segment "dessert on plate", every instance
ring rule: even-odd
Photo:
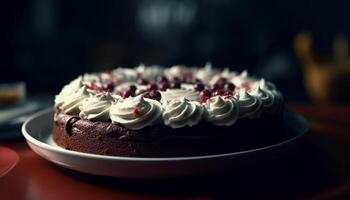
[[[142,65],[132,68],[124,68],[120,67],[110,72],[83,74],[67,84],[55,98],[55,103],[53,129],[53,139],[57,145],[69,150],[97,154],[133,157],[172,157],[195,156],[228,153],[262,147],[267,145],[274,144],[284,139],[282,113],[284,109],[284,103],[283,96],[273,83],[252,77],[245,71],[240,73],[226,69],[214,69],[209,63],[202,67],[173,66],[168,69],[160,66],[147,66]]]

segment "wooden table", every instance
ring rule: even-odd
[[[314,199],[345,198],[350,197],[350,107],[331,106],[289,105],[291,109],[303,114],[309,121],[311,126],[311,131],[305,138],[298,152],[291,155],[260,166],[254,166],[250,169],[238,173],[215,177],[206,177],[170,180],[133,180],[101,177],[84,174],[61,168],[41,158],[31,151],[23,139],[0,142],[2,146],[9,147],[19,155],[19,162],[12,170],[0,179],[0,199],[123,199],[199,199],[258,199],[262,198],[275,199]]]

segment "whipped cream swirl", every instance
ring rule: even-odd
[[[60,107],[65,113],[74,115],[79,113],[80,112],[80,108],[79,108],[82,104],[83,100],[89,97],[89,94],[86,88],[86,86],[83,86],[77,91],[64,99],[63,103]]]
[[[252,96],[249,94],[248,94],[246,90],[242,89],[240,89],[239,97],[238,101],[239,109],[240,109],[239,114],[239,118],[253,118],[257,117],[262,107],[262,103],[260,99],[258,97]]]
[[[192,102],[184,98],[180,98],[182,99],[176,99],[172,100],[166,105],[165,106],[163,114],[163,118],[165,125],[167,125],[173,128],[180,128],[186,126],[193,126],[199,123],[203,116],[204,111],[204,107],[197,102]]]
[[[142,129],[142,128],[153,125],[159,122],[161,117],[162,109],[161,104],[157,101],[150,99],[145,99],[140,95],[136,97],[130,97],[125,99],[121,99],[115,104],[111,106],[110,111],[110,117],[113,123],[121,125],[129,129],[136,130]]]
[[[110,94],[109,92],[105,93],[104,93],[87,98],[83,101],[81,106],[79,107],[81,111],[79,115],[82,119],[86,119],[94,121],[98,120],[99,121],[107,121],[110,119],[109,114],[110,108],[112,104],[116,101]]]
[[[274,108],[275,104],[276,101],[274,96],[271,92],[264,90],[263,91],[260,87],[260,85],[257,85],[249,94],[253,96],[258,97],[261,101],[263,105],[263,111],[270,112]]]
[[[220,96],[214,96],[209,99],[206,103],[205,108],[206,106],[207,114],[206,119],[207,121],[219,126],[230,126],[236,122],[239,116],[239,109],[237,101],[233,98],[224,98]]]
[[[63,88],[59,94],[55,96],[55,105],[59,107],[60,106],[64,103],[65,100],[75,92],[81,88],[82,84],[82,76],[80,76],[78,77],[65,86]]]

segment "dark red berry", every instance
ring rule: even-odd
[[[221,84],[225,84],[227,82],[226,78],[220,77],[217,81],[217,83]]]
[[[159,88],[160,88],[161,91],[166,91],[169,87],[170,89],[170,84],[168,82],[165,82],[161,83]]]
[[[152,91],[144,93],[143,96],[145,98],[153,99],[159,101],[161,100],[161,93],[159,91],[153,90]]]
[[[235,85],[231,82],[227,82],[225,86],[225,88],[231,91],[234,91],[235,87]]]
[[[211,97],[211,92],[208,90],[207,89],[203,90],[200,94],[202,96]]]
[[[142,78],[138,78],[137,83],[140,85],[147,85],[148,83],[148,81],[146,79]]]
[[[200,83],[195,83],[194,88],[196,91],[200,91],[204,90],[205,86],[204,88],[204,84]]]
[[[180,88],[181,86],[181,85],[180,81],[178,81],[174,80],[171,84],[170,87],[173,88]]]
[[[126,98],[135,96],[135,91],[127,90],[123,92],[122,95],[123,98]]]
[[[130,85],[128,89],[129,90],[135,93],[135,92],[137,88],[135,85]]]
[[[224,94],[225,93],[221,90],[217,90],[213,92],[213,96],[220,96]]]
[[[111,82],[106,82],[108,83],[104,83],[103,86],[103,90],[105,91],[109,91],[109,92],[113,91],[114,87],[114,84]]]
[[[159,91],[153,90],[149,92],[152,99],[159,101],[161,100],[161,93]]]
[[[150,90],[148,91],[158,90],[158,88],[157,84],[150,84],[148,88]]]
[[[223,85],[219,84],[220,83],[215,83],[212,87],[213,92],[214,91],[218,90],[223,89]]]

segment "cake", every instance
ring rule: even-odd
[[[148,66],[140,65],[133,68],[126,68],[120,67],[108,72],[84,74],[67,84],[55,98],[53,130],[53,139],[57,145],[68,150],[114,156],[139,157],[173,157],[196,156],[228,153],[256,148],[282,141],[284,137],[282,113],[284,109],[284,103],[283,96],[273,83],[250,76],[246,70],[240,73],[227,69],[221,69],[213,68],[209,63],[202,67],[173,66],[167,69],[161,66]]]

